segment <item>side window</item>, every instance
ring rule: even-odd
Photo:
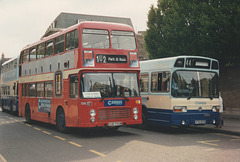
[[[24,50],[22,56],[22,63],[25,63],[29,61],[29,50],[27,49],[28,50]]]
[[[27,83],[25,83],[25,95],[26,97],[29,96],[29,84]]]
[[[37,97],[44,97],[44,86],[43,82],[38,82],[40,83],[36,83],[36,87]]]
[[[17,70],[17,60],[14,60],[13,65],[15,70],[16,68]]]
[[[23,82],[22,87],[22,96],[25,96],[25,84]]]
[[[29,97],[35,97],[36,87],[35,83],[29,83]]]
[[[9,65],[9,71],[13,70],[13,62],[10,62]]]
[[[148,92],[149,90],[149,74],[147,73],[141,73],[140,76],[140,92]]]
[[[47,81],[49,82],[45,82],[45,97],[47,97],[48,98],[53,97],[53,85],[52,81]]]
[[[32,61],[36,59],[36,47],[32,47],[31,49],[30,47],[30,56],[29,61]]]
[[[79,43],[79,39],[78,30],[75,30],[66,34],[66,51],[71,50],[77,48],[78,48]]]
[[[151,79],[151,91],[154,92],[169,92],[169,89],[170,85],[169,80],[170,72],[154,72],[153,74],[152,72]]]
[[[70,79],[69,94],[70,98],[78,98],[78,76],[76,75],[71,75],[69,81]]]
[[[45,48],[46,46],[45,51],[45,57],[47,57],[53,55],[53,39],[50,40],[46,42],[46,45]]]
[[[55,93],[56,97],[61,97],[62,93],[62,72],[61,71],[57,71],[55,74]]]
[[[54,53],[57,54],[64,52],[64,35],[60,35],[62,36],[59,36],[55,38]]]
[[[37,59],[43,58],[44,56],[44,43],[42,43],[38,45],[37,48]]]

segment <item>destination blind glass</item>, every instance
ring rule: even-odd
[[[200,68],[209,69],[210,67],[210,60],[206,59],[198,58],[187,58],[186,63],[186,67],[191,68]]]
[[[99,63],[127,63],[127,56],[123,55],[105,55],[100,54],[96,55],[96,62]]]

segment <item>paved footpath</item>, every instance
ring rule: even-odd
[[[215,129],[221,131],[225,131],[231,133],[229,132],[234,133],[240,133],[240,120],[238,119],[231,119],[225,118],[224,120],[223,118],[224,124],[222,127],[223,128],[215,128],[215,127],[211,125],[206,125],[202,127],[204,128],[211,129]]]

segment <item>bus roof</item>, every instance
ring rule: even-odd
[[[214,61],[218,62],[217,60],[212,58],[200,56],[191,56],[183,55],[185,56],[180,56],[164,58],[150,60],[140,61],[140,69],[145,71],[157,69],[167,69],[174,68],[174,66],[176,62],[176,60],[183,58],[183,59],[190,58],[205,59]],[[152,65],[149,65],[150,64]]]
[[[14,57],[3,63],[2,66],[3,66],[11,62],[16,59],[18,59],[18,56],[17,56],[15,57]]]
[[[119,23],[106,22],[90,21],[84,21],[69,27],[65,29],[61,29],[61,30],[53,34],[46,37],[42,38],[38,41],[34,43],[30,44],[29,44],[22,49],[21,51],[22,51],[29,48],[37,45],[41,43],[56,37],[62,35],[64,33],[69,32],[73,30],[81,27],[84,28],[104,29],[107,29],[112,28],[114,30],[119,30],[119,27],[121,27],[121,30],[134,31],[132,27],[128,25]]]

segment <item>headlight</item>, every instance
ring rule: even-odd
[[[187,107],[185,106],[174,106],[173,109],[174,112],[187,112]]]
[[[96,114],[96,112],[93,108],[92,111],[91,109],[89,113],[91,117],[94,117]]]
[[[133,114],[136,114],[134,115],[138,114],[138,108],[134,107],[136,108],[133,108]]]
[[[134,119],[137,120],[138,119],[138,115],[134,115]]]
[[[212,112],[219,112],[220,108],[220,106],[213,106],[212,108]]]
[[[182,112],[187,112],[187,107],[183,106],[182,108]]]
[[[91,117],[90,120],[93,124],[95,121],[95,117]]]

